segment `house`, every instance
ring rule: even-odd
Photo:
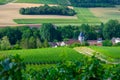
[[[78,40],[73,39],[69,39],[68,41],[56,42],[49,42],[49,45],[52,47],[65,46],[70,45],[76,43],[80,43],[80,41]]]
[[[120,38],[112,38],[112,43],[115,44],[120,42]]]
[[[57,43],[55,42],[49,42],[49,45],[52,47],[58,47]]]
[[[64,43],[68,44],[66,45],[70,45],[76,43],[80,43],[80,41],[79,40],[71,39],[70,39]]]
[[[87,42],[88,42],[90,46],[94,46],[94,45],[98,46],[102,46],[102,38],[98,38],[97,40],[87,40]]]

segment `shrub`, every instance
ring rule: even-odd
[[[112,41],[108,40],[104,40],[102,43],[103,46],[112,46]]]
[[[81,43],[82,46],[89,46],[89,43],[87,41],[83,41],[85,42]]]
[[[119,42],[115,44],[113,45],[115,46],[120,46],[120,42]]]
[[[68,46],[71,48],[78,47],[82,46],[81,45],[80,43],[74,43]]]

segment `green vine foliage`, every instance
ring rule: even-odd
[[[25,67],[26,66],[22,63],[19,55],[15,55],[17,56],[11,56],[5,59],[0,61],[0,80],[22,80],[22,71],[24,71]]]
[[[77,61],[65,61],[58,64],[54,67],[52,67],[48,69],[44,69],[40,70],[41,71],[31,69],[29,70],[25,69],[25,66],[21,61],[20,57],[18,55],[16,56],[10,56],[10,57],[3,60],[1,60],[0,65],[0,80],[119,80],[120,78],[120,64],[106,64],[106,63],[101,61],[94,56],[90,58],[84,58],[83,60]]]

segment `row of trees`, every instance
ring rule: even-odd
[[[111,40],[114,37],[120,37],[120,23],[116,20],[111,20],[109,21],[105,24],[101,23],[101,25],[97,25],[93,26],[92,24],[92,26],[87,24],[83,24],[80,26],[72,26],[70,25],[62,27],[58,26],[58,27],[50,23],[45,24],[47,23],[40,25],[42,26],[37,28],[33,27],[32,28],[30,27],[13,27],[15,28],[10,27],[4,28],[0,28],[0,45],[2,46],[6,46],[4,45],[10,43],[13,47],[15,46],[17,48],[35,48],[48,47],[48,42],[61,41],[67,40],[70,39],[78,39],[78,37],[81,31],[82,32],[83,32],[85,36],[85,40],[96,40],[98,38],[102,38],[107,40]],[[8,45],[7,47],[9,47]]]
[[[120,0],[81,0],[83,1],[79,0],[70,0],[73,5],[73,6],[82,7],[111,7],[117,4],[120,4]]]
[[[45,6],[36,7],[26,8],[22,8],[19,10],[20,14],[27,15],[46,15],[44,14],[49,15],[65,15],[72,16],[76,14],[76,12],[74,10],[64,6],[51,6],[51,7],[47,5],[43,5]]]

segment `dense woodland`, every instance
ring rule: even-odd
[[[73,6],[82,7],[111,7],[117,4],[120,4],[120,0],[70,0]]]
[[[27,15],[46,15],[44,14],[49,15],[65,15],[72,16],[76,14],[76,12],[74,10],[64,6],[51,6],[45,5],[43,6],[37,7],[23,8],[22,8],[19,10],[20,14]]]

